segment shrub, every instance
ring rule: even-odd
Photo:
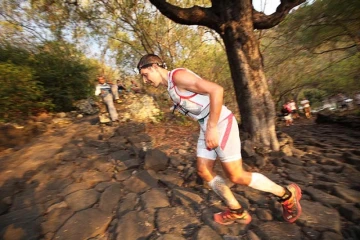
[[[40,83],[34,79],[34,73],[31,68],[24,66],[18,66],[11,63],[0,63],[0,121],[22,119],[43,109],[51,109],[53,106],[49,100],[44,99],[44,90]]]

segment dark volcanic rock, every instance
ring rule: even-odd
[[[261,224],[257,227],[256,234],[262,239],[277,240],[282,239],[286,239],[301,240],[301,231],[299,227],[294,224],[290,224],[282,222],[266,222]]]
[[[70,218],[57,232],[54,237],[54,239],[65,240],[72,240],[87,239],[104,233],[110,223],[112,218],[110,214],[106,214],[97,209],[87,209],[77,213]],[[81,229],[81,231],[78,230]]]
[[[339,213],[335,209],[324,206],[316,202],[307,201],[306,199],[301,201],[302,210],[302,214],[298,220],[298,222],[302,225],[315,229],[319,231],[323,231],[327,230],[334,231],[340,233],[341,229],[341,222]],[[331,221],[328,220],[331,219]]]
[[[200,223],[199,219],[185,209],[181,207],[171,207],[167,208],[162,208],[158,210],[156,220],[156,224],[159,228],[160,233],[169,232],[177,233],[185,235],[191,235],[196,229]]]
[[[151,233],[154,229],[154,218],[153,214],[143,211],[139,212],[135,211],[130,211],[119,219],[116,230],[117,236],[116,240],[133,239],[146,239]]]

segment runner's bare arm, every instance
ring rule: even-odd
[[[195,74],[189,71],[183,70],[179,70],[173,76],[173,80],[178,88],[180,90],[184,89],[193,92],[201,94],[208,94],[210,98],[210,113],[208,123],[207,122],[206,141],[207,147],[211,149],[217,147],[219,139],[217,129],[217,125],[221,111],[223,103],[223,88],[219,85],[201,78]]]

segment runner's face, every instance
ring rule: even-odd
[[[149,84],[155,87],[158,87],[161,82],[161,78],[159,73],[153,66],[151,67],[141,69],[140,73],[142,76],[143,81],[145,84]]]

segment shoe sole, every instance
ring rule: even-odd
[[[289,187],[291,187],[295,188],[296,205],[297,209],[298,209],[296,217],[290,218],[292,219],[286,219],[284,216],[285,221],[292,223],[296,221],[300,216],[302,212],[302,209],[300,204],[300,200],[302,196],[302,192],[299,186],[295,184],[290,184]]]
[[[236,219],[232,221],[223,222],[219,221],[217,221],[217,216],[221,214],[221,212],[214,214],[214,216],[213,217],[215,222],[222,225],[229,225],[234,223],[235,222],[239,223],[240,224],[246,225],[250,223],[252,219],[250,214],[247,215],[248,219],[244,220],[246,219]]]

